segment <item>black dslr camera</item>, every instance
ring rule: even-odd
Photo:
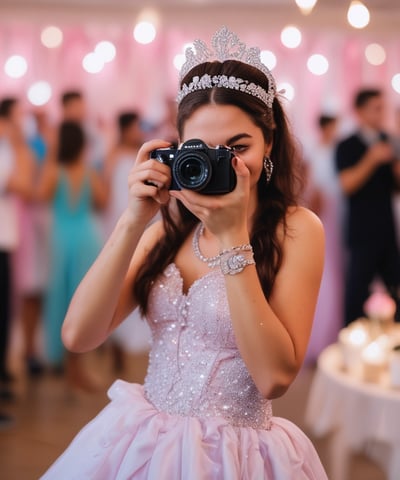
[[[236,175],[231,164],[231,161],[234,155],[230,149],[222,146],[211,148],[206,145],[202,140],[196,139],[192,139],[185,142],[178,148],[163,148],[152,151],[150,157],[170,166],[172,179],[171,182],[170,190],[176,190],[187,189],[210,195],[229,193],[236,187]]]

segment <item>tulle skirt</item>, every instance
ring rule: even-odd
[[[274,417],[271,430],[257,430],[252,428],[232,426],[221,418],[201,418],[172,415],[158,410],[144,397],[143,386],[118,380],[110,388],[108,394],[111,401],[96,417],[81,430],[66,450],[40,479],[45,480],[126,480],[130,479],[173,480],[259,480],[267,479],[282,480],[323,480],[327,478],[318,456],[311,442],[299,428],[286,419]]]

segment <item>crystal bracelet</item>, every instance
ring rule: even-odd
[[[220,254],[220,264],[221,272],[225,275],[234,275],[239,273],[243,271],[246,266],[250,265],[255,264],[253,256],[253,250],[251,244],[245,244],[243,245],[230,248],[232,249],[223,250]]]

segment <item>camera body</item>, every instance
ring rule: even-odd
[[[196,139],[192,139],[185,142],[178,148],[163,148],[152,151],[150,157],[168,165],[171,169],[171,183],[170,190],[176,190],[187,189],[210,195],[225,194],[230,192],[236,187],[236,175],[233,169],[231,162],[234,155],[229,148],[221,146],[214,148],[208,147],[202,140]]]

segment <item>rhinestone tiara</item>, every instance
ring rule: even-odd
[[[221,75],[211,76],[206,74],[201,77],[193,77],[192,81],[188,84],[183,84],[178,94],[177,98],[178,104],[187,95],[195,91],[217,87],[228,88],[242,91],[258,98],[264,102],[268,108],[272,108],[273,103],[276,93],[276,83],[270,71],[265,64],[261,63],[260,50],[258,47],[251,47],[247,48],[246,44],[239,39],[237,35],[230,31],[224,26],[214,34],[212,41],[212,50],[203,41],[198,39],[193,42],[193,47],[188,47],[185,52],[186,61],[183,65],[180,72],[180,80],[182,80],[192,68],[202,63],[216,61],[224,62],[226,60],[237,60],[252,66],[263,72],[267,78],[268,82],[268,90],[247,80],[232,76]]]

